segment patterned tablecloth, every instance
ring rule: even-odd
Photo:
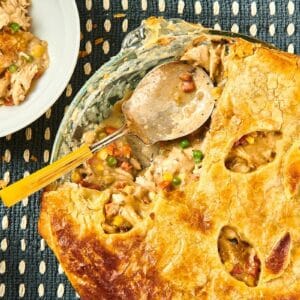
[[[80,14],[82,35],[79,59],[73,76],[65,91],[53,107],[43,116],[26,128],[12,135],[0,139],[0,177],[7,181],[13,181],[47,164],[58,127],[65,111],[75,95],[86,80],[105,62],[119,51],[121,43],[126,33],[139,25],[142,20],[152,15],[159,16],[182,18],[193,22],[200,22],[205,26],[252,35],[272,43],[284,50],[300,53],[300,33],[299,29],[300,1],[276,0],[218,0],[76,0]],[[0,203],[0,298],[12,300],[21,298],[26,299],[76,299],[76,295],[51,251],[40,237],[37,231],[37,222],[40,206],[39,201],[39,193],[8,210]]]

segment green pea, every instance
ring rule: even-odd
[[[14,22],[9,24],[10,29],[14,32],[18,32],[19,31],[21,26],[17,23]]]
[[[182,149],[188,148],[190,145],[190,143],[188,139],[185,139],[181,140],[179,144]]]
[[[193,156],[194,162],[198,164],[199,163],[203,160],[204,156],[203,152],[200,150],[193,150]]]
[[[182,180],[181,181],[180,177],[176,176],[172,179],[172,184],[175,186],[179,186],[181,184]]]
[[[16,72],[18,68],[16,64],[12,64],[8,67],[8,71],[11,73],[15,73]]]
[[[113,156],[108,156],[106,160],[108,165],[108,166],[112,167],[116,167],[117,163],[117,159]]]

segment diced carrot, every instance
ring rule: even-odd
[[[179,78],[183,81],[193,81],[193,77],[191,73],[189,72],[185,72],[181,74],[179,74]]]
[[[104,130],[106,134],[110,134],[114,133],[117,129],[114,127],[108,126],[104,128]]]
[[[120,150],[121,157],[122,156],[128,158],[130,158],[131,152],[132,151],[130,146],[127,144],[125,144]]]
[[[106,149],[109,155],[113,156],[115,155],[116,145],[117,144],[113,143],[109,145],[108,145]]]
[[[172,187],[171,181],[166,181],[166,180],[161,182],[157,185],[162,189],[168,191],[170,191]]]
[[[116,157],[120,157],[118,158],[122,157],[121,152],[119,148],[116,148],[114,151],[114,156]]]
[[[5,74],[5,78],[8,79],[11,77],[11,73],[8,71],[6,71]]]
[[[114,143],[113,143],[108,146],[107,147],[106,149],[109,155],[117,157],[121,157],[130,158],[131,152],[131,147],[127,144],[118,148],[116,144]]]
[[[129,171],[134,167],[128,162],[125,161],[121,163],[121,168],[126,171]]]
[[[181,87],[182,91],[186,93],[190,93],[195,91],[196,87],[195,83],[192,81],[183,81],[181,85]]]

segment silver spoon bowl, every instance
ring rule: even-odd
[[[91,147],[92,151],[96,151],[117,139],[126,134],[132,134],[140,138],[144,144],[152,145],[159,141],[166,141],[175,139],[189,134],[193,132],[203,125],[209,118],[214,108],[214,99],[212,95],[213,84],[209,77],[203,69],[179,61],[177,62],[170,62],[159,66],[150,71],[140,82],[130,98],[123,104],[122,109],[126,121],[124,126],[113,134],[96,143]]]

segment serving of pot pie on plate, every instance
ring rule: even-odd
[[[150,18],[125,41],[121,53],[99,71],[82,90],[62,123],[54,149],[53,160],[83,142],[90,144],[110,134],[122,126],[123,119],[119,104],[128,99],[137,83],[151,68],[168,60],[180,60],[194,67],[202,67],[209,75],[214,85],[212,92],[216,100],[215,108],[209,121],[197,131],[182,139],[160,143],[151,147],[141,144],[137,138],[130,136],[123,138],[101,150],[66,178],[43,194],[39,231],[57,257],[67,276],[82,299],[300,299],[300,201],[299,197],[300,165],[299,119],[300,73],[298,56],[280,51],[269,45],[235,35],[213,31],[182,21]],[[179,73],[185,82],[188,76]],[[192,82],[192,71],[188,81]]]
[[[35,80],[42,75],[48,66],[49,62],[47,47],[47,42],[41,40],[30,32],[31,20],[28,13],[31,0],[1,0],[0,3],[0,105],[4,105],[8,106],[17,105],[24,101],[26,96],[29,92]]]

